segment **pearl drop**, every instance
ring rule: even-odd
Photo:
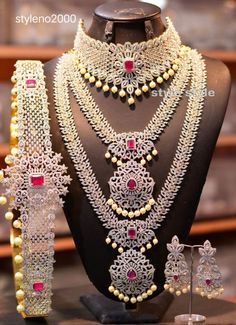
[[[16,278],[14,279],[18,281],[23,279],[23,274],[20,272],[16,272],[14,277]]]
[[[169,290],[170,293],[174,293],[175,289],[174,291],[174,288],[170,287]]]
[[[24,291],[20,289],[16,291],[16,298],[20,300],[24,298]]]
[[[156,238],[153,239],[153,243],[155,246],[158,242],[158,239]]]
[[[131,210],[128,214],[129,218],[133,218],[134,216],[134,212],[132,211]]]
[[[143,85],[142,87],[142,91],[145,92],[147,92],[149,88],[148,87],[147,85]]]
[[[13,155],[17,155],[18,151],[19,150],[15,147],[14,146],[11,150],[11,154]]]
[[[144,253],[146,251],[145,247],[141,247],[140,250],[141,253]]]
[[[115,289],[114,286],[109,286],[108,290],[110,291],[108,292],[112,292],[110,293],[114,292]]]
[[[83,76],[86,72],[86,69],[85,68],[81,68],[80,71],[80,72]]]
[[[147,161],[151,161],[152,160],[152,156],[149,154],[148,156],[147,154],[147,158],[146,156]]]
[[[14,85],[17,81],[17,79],[15,74],[13,74],[11,78],[11,81]]]
[[[151,205],[154,205],[155,203],[155,201],[152,197],[149,201],[150,206]]]
[[[111,242],[111,238],[107,237],[106,240],[105,240],[107,244],[110,244]]]
[[[19,304],[19,306],[18,304],[16,308],[19,313],[23,312],[25,309],[23,305],[21,304]]]
[[[153,294],[152,290],[150,289],[147,290],[147,295],[150,296]]]
[[[135,216],[135,217],[139,217],[140,216],[140,212],[141,211],[137,210],[134,212]]]
[[[117,93],[118,89],[117,86],[113,86],[111,89],[112,93],[115,93],[113,94]]]
[[[8,155],[5,157],[5,163],[9,165],[13,164],[12,163],[12,161]]]
[[[105,92],[109,91],[109,87],[106,83],[103,87],[103,91]]]
[[[17,88],[15,86],[13,89],[12,87],[11,94],[12,95],[14,96],[17,95]]]
[[[1,205],[5,205],[7,202],[7,200],[5,196],[0,196],[0,203]]]
[[[114,241],[112,244],[112,248],[114,249],[117,248],[117,245]]]
[[[163,78],[166,80],[170,79],[169,78],[169,74],[165,72],[163,75]]]
[[[167,290],[170,288],[169,284],[164,284],[164,289]]]
[[[120,293],[122,294],[119,294],[118,298],[121,300],[125,299],[124,298],[124,294]]]
[[[14,100],[11,104],[11,108],[12,110],[16,110],[17,108],[17,102],[15,101]]]
[[[119,92],[119,96],[122,97],[123,97],[127,94],[126,93],[122,88]]]
[[[115,203],[112,204],[112,209],[115,210],[117,209],[118,205]]]
[[[168,72],[169,75],[172,76],[173,76],[175,72],[174,71],[173,69],[169,69]]]
[[[112,205],[114,203],[113,199],[109,198],[111,199],[108,199],[107,203],[109,204],[107,205]]]
[[[117,161],[117,159],[114,155],[111,160],[113,162],[111,163],[116,163]]]
[[[15,220],[13,223],[13,227],[15,228],[19,228],[17,229],[21,228],[21,224],[20,220]]]
[[[90,84],[91,83],[94,83],[95,81],[95,77],[93,76],[92,75],[89,79]]]
[[[22,245],[22,239],[20,237],[16,237],[14,240],[14,245],[19,247],[20,246]]]
[[[128,216],[128,211],[127,210],[123,210],[122,214],[124,217]]]
[[[123,253],[124,251],[125,250],[121,247],[119,247],[118,250],[119,253]]]
[[[141,215],[142,214],[145,214],[146,212],[146,210],[143,206],[140,210]]]
[[[21,264],[23,261],[23,257],[20,255],[16,255],[14,258],[16,264]]]
[[[105,158],[108,159],[111,157],[111,154],[108,152],[105,153]]]
[[[103,83],[99,80],[97,81],[96,81],[95,85],[97,88],[101,88],[102,84]]]
[[[151,249],[152,246],[149,242],[146,246],[147,249]]]
[[[142,294],[142,298],[145,299],[148,297],[147,293],[145,292],[143,293]]]
[[[146,160],[144,159],[143,159],[140,161],[141,165],[145,165],[146,164]]]
[[[178,65],[174,64],[172,67],[173,70],[176,71],[178,70]]]
[[[10,212],[6,212],[5,215],[5,219],[9,221],[11,221],[12,220],[14,216],[12,212],[8,211]]]
[[[180,296],[181,295],[181,291],[177,290],[179,291],[176,291],[176,296]]]
[[[122,165],[122,161],[120,160],[117,161],[117,166],[121,166]]]
[[[85,73],[84,77],[85,79],[89,79],[91,75],[89,74],[91,73],[86,72],[88,73]]]
[[[154,156],[156,156],[158,153],[159,152],[155,149],[153,149],[152,154]]]
[[[113,294],[116,296],[120,295],[119,294],[119,290],[115,289],[117,290],[114,290]]]
[[[142,302],[143,300],[142,296],[140,294],[138,297],[137,295],[137,300],[138,302]]]
[[[158,84],[159,82],[159,84],[163,83],[163,78],[159,76],[156,80]]]
[[[0,180],[1,182],[4,178],[4,174],[3,170],[0,170]]]
[[[156,83],[153,81],[152,80],[149,84],[150,88],[152,88],[152,89],[156,87]]]
[[[142,92],[138,87],[135,91],[135,95],[138,96],[140,96]]]
[[[135,98],[131,97],[129,98],[128,99],[128,104],[130,105],[134,104],[134,99]]]
[[[118,207],[116,210],[117,214],[121,214],[122,212],[122,208]]]
[[[128,302],[129,301],[129,297],[127,296],[125,296],[123,300],[125,301],[123,302]]]
[[[182,293],[186,294],[188,292],[187,288],[183,288],[182,291]]]
[[[151,289],[153,292],[157,290],[157,287],[154,283],[151,287]]]
[[[133,304],[137,303],[135,302],[137,301],[135,297],[131,297],[130,302]]]

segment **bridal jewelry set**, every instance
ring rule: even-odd
[[[97,217],[106,231],[105,243],[118,252],[108,271],[111,279],[108,290],[121,301],[133,303],[140,302],[152,295],[157,289],[154,279],[155,268],[144,253],[159,243],[155,233],[169,212],[181,186],[191,158],[201,119],[204,102],[203,91],[206,86],[206,70],[204,61],[198,52],[182,45],[178,34],[169,18],[167,18],[167,28],[163,34],[151,40],[139,43],[109,44],[93,39],[85,33],[83,23],[80,22],[73,50],[61,56],[56,67],[54,82],[54,96],[56,113],[62,137],[82,187]],[[24,317],[44,316],[49,313],[51,302],[51,283],[53,267],[54,216],[58,206],[63,206],[61,196],[66,194],[71,180],[67,173],[67,169],[61,162],[61,155],[52,151],[47,98],[42,64],[38,61],[17,61],[16,71],[12,78],[14,85],[12,92],[11,154],[5,158],[8,166],[0,175],[6,190],[0,198],[0,203],[4,205],[9,197],[9,210],[6,214],[6,219],[12,220],[12,229],[11,242],[14,254],[14,267],[16,287],[17,309]],[[97,105],[91,94],[89,84],[93,84],[107,92],[118,93],[119,97],[128,98],[128,105],[134,105],[134,98],[162,85],[164,80],[168,80],[169,87],[151,119],[143,130],[117,133]],[[155,184],[154,180],[145,167],[158,153],[155,146],[174,114],[188,85],[190,92],[186,112],[173,160],[162,187],[155,198],[153,193]],[[70,90],[87,121],[104,145],[104,159],[111,160],[114,165],[115,171],[108,183],[110,191],[109,197],[105,197],[80,139],[73,116],[70,104]]]

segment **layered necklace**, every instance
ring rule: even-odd
[[[54,88],[55,106],[61,132],[65,144],[81,184],[94,211],[104,227],[107,231],[106,243],[118,251],[118,255],[109,268],[111,280],[108,290],[121,301],[134,303],[143,301],[157,289],[154,279],[155,268],[145,256],[145,252],[155,246],[158,242],[155,232],[168,213],[180,188],[190,161],[202,114],[204,89],[206,85],[206,75],[205,64],[200,54],[196,51],[186,47],[182,47],[181,58],[168,90],[165,94],[163,100],[156,110],[152,118],[143,131],[133,131],[117,133],[104,116],[92,96],[85,80],[78,67],[81,59],[78,49],[62,56],[59,60],[55,73]],[[190,82],[188,103],[185,117],[173,160],[163,185],[155,199],[153,193],[155,182],[145,167],[152,158],[158,154],[154,144],[159,138],[171,119],[187,87]],[[107,148],[104,152],[106,159],[110,159],[117,167],[108,183],[110,190],[110,196],[106,198],[100,186],[77,131],[70,104],[69,90],[72,91],[80,109],[95,132]],[[95,49],[99,48],[101,42],[93,40]],[[166,53],[166,61],[171,52],[170,48]],[[112,44],[113,48],[121,46]],[[77,34],[76,42],[80,41]],[[102,68],[98,65],[98,69]]]

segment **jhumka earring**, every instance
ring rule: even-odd
[[[222,276],[218,266],[216,265],[216,261],[214,257],[216,252],[216,248],[212,248],[211,244],[208,240],[204,242],[203,248],[199,248],[199,253],[201,257],[199,261],[199,265],[197,268],[197,272],[196,276],[197,280],[197,284],[196,291],[202,296],[206,296],[210,299],[217,296],[222,293],[223,293],[224,289],[222,285]]]
[[[186,263],[184,254],[182,252],[184,249],[184,245],[179,243],[179,240],[177,236],[173,236],[171,244],[167,244],[167,248],[170,253],[169,253],[167,257],[167,261],[165,265],[165,272],[166,282],[164,286],[165,290],[167,290],[172,293],[175,293],[178,297],[182,293],[187,293],[189,289],[190,275],[189,269],[187,263]]]

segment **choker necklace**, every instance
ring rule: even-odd
[[[200,54],[193,50],[187,49],[179,68],[170,85],[170,89],[177,90],[178,96],[173,96],[173,92],[168,92],[151,120],[143,132],[134,131],[125,133],[117,134],[105,118],[93,99],[83,79],[78,70],[76,53],[67,53],[60,58],[56,69],[54,84],[55,106],[61,132],[65,144],[81,184],[92,207],[108,233],[105,242],[120,253],[109,269],[111,283],[108,290],[121,301],[134,303],[139,302],[151,295],[157,288],[154,282],[155,269],[143,253],[159,242],[154,231],[159,227],[169,211],[179,190],[188,167],[200,123],[204,98],[202,94],[205,87],[206,79],[205,64]],[[157,152],[153,142],[158,140],[174,113],[189,80],[190,86],[188,105],[175,155],[169,171],[156,199],[152,198],[154,182],[149,172],[145,170],[145,165]],[[110,158],[117,165],[117,169],[109,181],[111,197],[106,199],[98,182],[79,137],[71,110],[69,94],[70,87],[75,97],[81,110],[100,139],[108,146],[108,150],[105,154],[106,158]]]
[[[181,59],[185,51],[185,47],[181,45],[181,40],[170,19],[166,17],[166,29],[161,35],[150,40],[139,43],[133,43],[127,42],[123,44],[106,43],[92,38],[86,34],[83,20],[80,21],[74,44],[74,50],[77,55],[79,60],[78,67],[80,72],[83,77],[98,88],[102,88],[105,93],[110,90],[114,94],[118,93],[120,97],[124,98],[128,95],[128,102],[131,106],[135,101],[133,95],[138,96],[151,90],[162,84],[166,80],[173,76],[178,69]]]

